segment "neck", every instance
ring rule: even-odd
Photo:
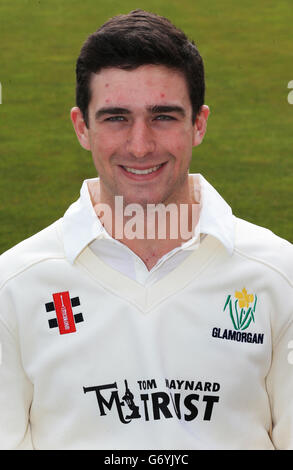
[[[99,183],[89,183],[89,190],[94,208],[96,213],[107,232],[114,238],[125,245],[141,258],[149,270],[154,266],[160,258],[173,249],[181,245],[192,237],[199,219],[200,205],[196,200],[194,194],[194,183],[190,180],[189,189],[189,193],[187,202],[180,202],[165,204],[150,204],[143,207],[137,204],[124,205],[122,196],[116,197],[113,204],[109,205],[101,201]]]

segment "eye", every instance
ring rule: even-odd
[[[127,119],[123,116],[110,116],[110,117],[105,119],[105,121],[112,122],[126,121],[125,120]]]
[[[159,115],[154,118],[156,120],[165,121],[176,120],[176,118],[172,116],[168,115]]]

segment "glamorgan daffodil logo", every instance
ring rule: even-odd
[[[243,288],[242,291],[236,291],[233,300],[231,295],[228,295],[223,311],[228,310],[235,330],[246,330],[252,321],[255,322],[255,317],[254,317],[257,301],[257,296],[247,292],[246,288]]]

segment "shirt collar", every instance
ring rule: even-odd
[[[217,238],[224,246],[230,255],[231,255],[234,249],[235,231],[235,217],[233,216],[231,208],[210,183],[201,176],[200,175],[201,187],[202,209],[200,220],[200,225],[201,233],[208,234]]]
[[[104,228],[101,223],[94,210],[88,188],[88,181],[98,181],[98,177],[83,182],[80,192],[80,198],[70,206],[64,215],[62,220],[63,226],[64,246],[66,258],[73,264],[78,255],[94,240],[101,238],[106,238],[115,241]],[[197,194],[200,185],[200,199],[201,209],[199,223],[194,233],[198,235],[198,230],[202,234],[208,234],[218,239],[224,246],[230,255],[234,248],[234,235],[235,225],[233,213],[230,207],[213,187],[203,176],[199,175],[191,175],[194,180],[194,188]],[[187,249],[192,243],[187,242],[184,244]]]

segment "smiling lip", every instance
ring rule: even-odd
[[[167,162],[164,162],[164,163],[150,167],[150,166],[143,168],[136,168],[128,166],[120,165],[120,167],[123,171],[123,173],[133,179],[141,179],[150,178],[157,175]]]

